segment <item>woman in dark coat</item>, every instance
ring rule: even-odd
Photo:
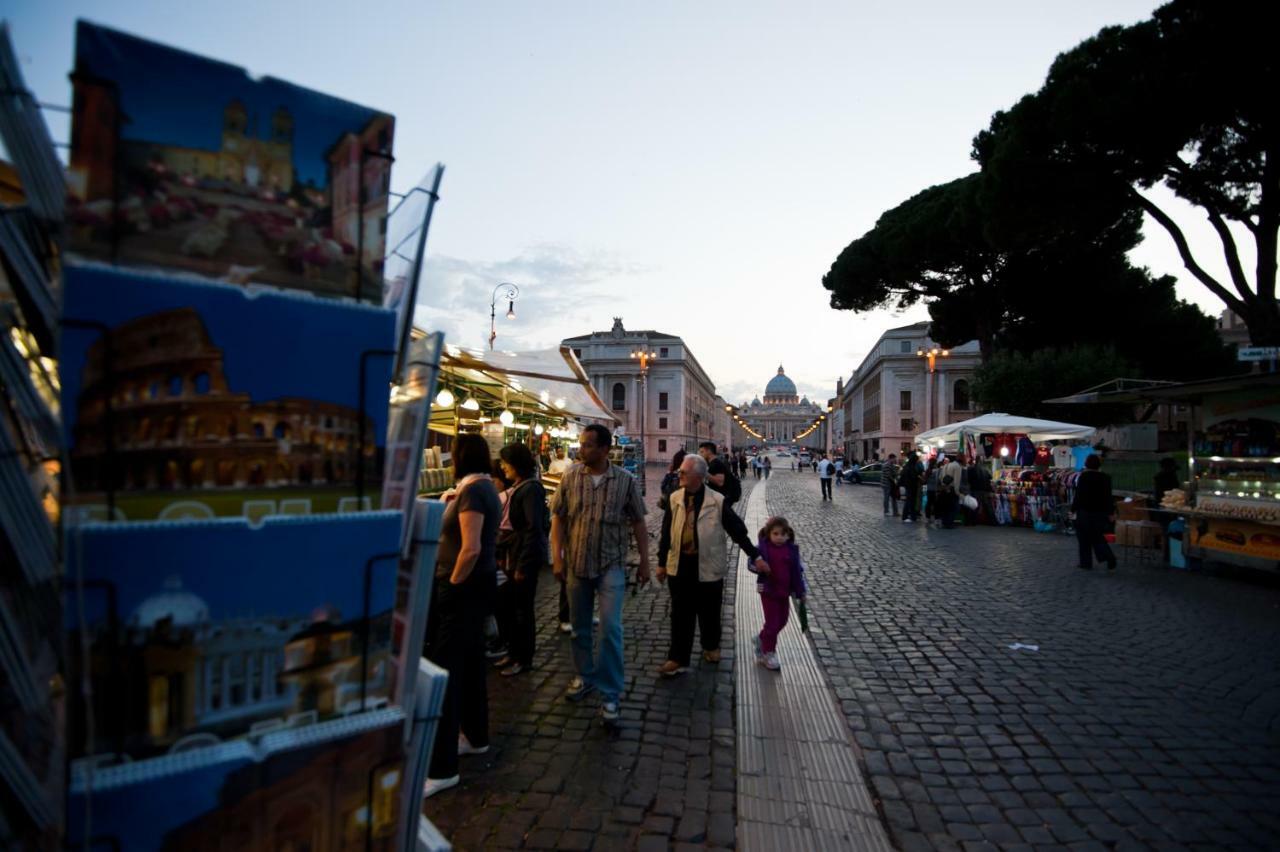
[[[1076,516],[1075,524],[1079,550],[1078,568],[1088,570],[1092,568],[1092,556],[1096,555],[1099,562],[1105,562],[1109,570],[1116,569],[1116,559],[1105,539],[1106,532],[1115,515],[1115,508],[1110,477],[1100,471],[1101,459],[1097,454],[1090,454],[1085,461],[1085,469],[1079,477],[1072,506]]]
[[[499,498],[490,476],[491,465],[487,443],[479,434],[458,434],[451,449],[457,489],[445,510],[437,558],[425,657],[450,672],[424,791],[424,798],[459,784],[458,755],[487,752],[489,743],[484,624],[492,608],[496,583],[496,542],[502,513]]]
[[[500,675],[510,677],[531,669],[535,646],[536,624],[534,610],[538,574],[548,560],[547,526],[548,522],[546,493],[541,483],[535,476],[535,464],[531,451],[522,444],[514,443],[501,448],[500,463],[511,486],[498,536],[506,557],[504,567],[508,578],[509,616],[508,657],[500,666]]]

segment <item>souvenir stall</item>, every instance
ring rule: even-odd
[[[1170,565],[1185,567],[1185,557],[1280,572],[1280,374],[1265,373],[1101,393],[1087,392],[1049,402],[1073,404],[1176,404],[1189,406],[1187,442],[1188,463],[1183,473],[1183,487],[1166,491],[1161,505],[1145,511],[1149,523],[1170,530]],[[1172,536],[1183,534],[1181,542]]]
[[[77,24],[71,161],[64,180],[37,102],[22,81],[6,29],[0,28],[0,134],[19,181],[19,200],[0,209],[0,381],[7,403],[0,412],[0,848],[235,849],[440,849],[448,845],[420,814],[421,792],[448,673],[421,660],[443,506],[417,497],[420,458],[443,347],[439,335],[411,341],[400,329],[416,290],[440,166],[426,179],[431,203],[400,205],[387,218],[396,246],[365,224],[387,217],[393,116],[82,21]],[[188,125],[207,125],[221,128],[222,152],[191,149]],[[174,85],[154,89],[158,67]]]
[[[582,427],[597,422],[614,429],[618,421],[599,398],[571,349],[563,346],[546,350],[518,352],[473,350],[446,344],[442,353],[438,389],[432,404],[427,446],[423,454],[419,494],[436,497],[454,484],[448,456],[452,436],[460,431],[481,433],[488,442],[493,456],[508,442],[526,443],[540,462],[544,485],[551,496],[559,482],[559,474],[547,470],[557,448],[565,448],[567,458],[575,452]],[[426,334],[415,328],[415,340]]]
[[[1083,461],[1091,451],[1087,443],[1095,431],[1093,427],[1061,422],[994,413],[930,430],[917,436],[916,443],[923,455],[959,452],[988,466],[992,477],[991,493],[971,495],[978,501],[977,517],[984,523],[1033,527],[1039,529],[1062,528],[1065,524],[1065,509],[1070,503]]]

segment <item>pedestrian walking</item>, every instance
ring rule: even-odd
[[[771,473],[772,465],[771,456],[765,456],[763,464],[764,477],[767,481]]]
[[[423,795],[428,797],[459,784],[459,756],[487,752],[489,744],[487,691],[483,623],[493,605],[496,570],[496,544],[502,509],[490,475],[491,465],[487,443],[477,434],[456,435],[451,451],[457,488],[445,508],[434,576],[434,585],[424,655],[449,673]]]
[[[896,454],[890,453],[881,467],[881,484],[883,495],[883,507],[885,516],[889,516],[892,505],[892,517],[898,517],[898,468]]]
[[[496,664],[505,665],[509,659],[509,644],[514,626],[514,599],[511,595],[513,589],[508,586],[509,575],[505,568],[507,544],[504,540],[502,523],[500,523],[495,554],[497,566],[495,577],[496,584],[493,613],[486,625],[486,658]],[[505,523],[507,501],[510,496],[511,482],[498,459],[494,459],[490,475],[502,508],[502,518]]]
[[[903,489],[903,500],[902,519],[903,523],[916,523],[919,519],[919,501],[923,476],[923,471],[915,451],[909,451],[899,474],[899,481]]]
[[[824,458],[818,464],[818,471],[822,500],[823,501],[833,500],[832,491],[832,480],[835,470],[834,464],[830,459]]]
[[[622,613],[626,579],[626,561],[629,536],[634,536],[640,559],[636,580],[642,586],[649,580],[648,536],[644,521],[645,509],[636,482],[629,473],[608,461],[612,435],[606,427],[593,423],[582,430],[578,462],[566,471],[553,499],[551,535],[552,568],[557,577],[566,576],[573,629],[572,654],[576,675],[567,687],[566,698],[577,703],[598,690],[602,698],[601,713],[604,722],[615,722],[619,716],[618,702],[625,682]],[[598,649],[593,649],[592,614],[595,598],[599,597],[601,626]]]
[[[938,458],[936,456],[929,459],[925,469],[924,478],[924,508],[926,525],[931,527],[940,522],[940,517],[937,504],[938,484],[940,479]]]
[[[757,574],[757,590],[760,595],[765,624],[755,639],[757,662],[774,671],[781,669],[776,650],[777,636],[788,622],[790,611],[789,598],[794,597],[802,604],[806,599],[808,590],[804,567],[794,533],[784,517],[775,516],[768,519],[759,534],[758,547],[762,554],[766,567],[750,566]]]
[[[681,463],[686,454],[685,449],[677,449],[673,455],[669,467],[660,484],[660,494],[657,504],[659,509],[665,510],[669,495],[680,486],[678,472]]]
[[[740,482],[724,462],[718,457],[716,444],[712,442],[702,442],[699,446],[698,453],[707,463],[708,468],[707,485],[724,497],[727,504],[731,506],[741,498],[742,491]]]
[[[940,472],[939,489],[938,497],[941,516],[941,528],[946,529],[953,529],[955,517],[959,504],[959,492],[963,470],[963,455],[956,455],[948,459],[942,467]]]
[[[663,677],[673,677],[688,672],[695,626],[699,629],[704,661],[715,664],[720,662],[721,612],[728,554],[727,539],[737,543],[757,567],[766,567],[741,520],[718,492],[706,487],[707,466],[703,457],[690,455],[683,460],[680,470],[682,487],[672,494],[662,522],[656,576],[659,583],[667,582],[671,596],[671,637],[667,660],[658,671]]]
[[[508,677],[529,671],[536,648],[535,603],[538,575],[547,562],[548,550],[547,532],[548,520],[545,488],[534,475],[535,467],[532,453],[524,444],[515,443],[504,446],[500,452],[500,463],[510,484],[499,529],[499,545],[504,554],[505,583],[508,657],[498,664],[501,676]]]
[[[1075,525],[1079,554],[1078,567],[1087,570],[1092,569],[1093,555],[1101,563],[1105,562],[1109,570],[1115,570],[1117,562],[1114,555],[1105,539],[1107,528],[1115,519],[1115,508],[1110,477],[1101,471],[1101,457],[1091,453],[1085,460],[1085,468],[1078,480],[1072,507],[1076,515]]]

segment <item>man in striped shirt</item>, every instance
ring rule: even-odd
[[[610,464],[608,456],[612,436],[606,427],[594,424],[583,429],[578,462],[565,472],[552,503],[551,552],[555,577],[567,577],[571,620],[574,628],[572,647],[576,675],[565,697],[578,702],[597,689],[602,695],[601,715],[607,723],[618,719],[618,702],[624,681],[622,608],[626,583],[626,560],[630,535],[635,537],[639,553],[638,584],[649,582],[648,535],[644,520],[645,510],[635,479],[623,469]],[[593,656],[592,614],[595,595],[600,597],[601,631],[599,653]]]

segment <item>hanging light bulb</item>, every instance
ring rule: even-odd
[[[514,421],[514,415],[508,410],[503,409],[498,418],[500,423],[504,426],[510,426]]]
[[[509,303],[509,308],[506,314],[506,319],[510,320],[515,318],[514,307],[514,302],[512,299]]]
[[[540,399],[543,403],[547,403],[550,399],[549,391],[542,390],[539,395]]]
[[[566,406],[566,402],[564,398],[557,398],[554,403],[556,408],[562,409]]]
[[[471,411],[478,411],[480,407],[479,403],[474,398],[469,396],[461,405],[461,408]]]
[[[543,425],[539,423],[534,426],[533,429],[534,435],[540,436],[545,432]]]
[[[455,401],[454,395],[446,388],[440,390],[435,399],[435,404],[440,407],[444,408],[448,408],[452,407]]]

